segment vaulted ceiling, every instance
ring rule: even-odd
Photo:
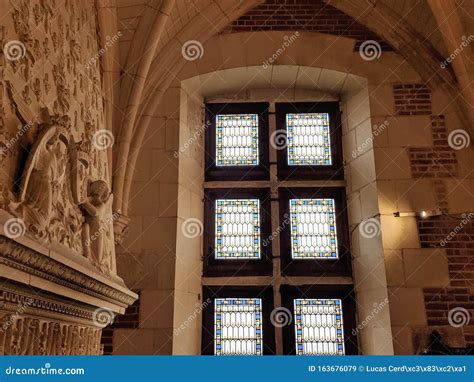
[[[323,18],[320,13],[336,14],[333,21],[346,26],[345,30],[337,32],[343,35],[351,30],[356,43],[370,37],[379,40],[384,48],[386,43],[415,69],[429,86],[443,87],[450,96],[455,99],[461,114],[465,116],[465,126],[474,119],[473,113],[474,97],[470,84],[473,79],[465,59],[458,59],[446,70],[440,70],[440,62],[452,52],[465,35],[470,35],[474,10],[473,3],[450,0],[299,0],[294,1],[276,0],[117,0],[108,2],[110,9],[116,9],[117,19],[117,29],[121,34],[116,63],[117,80],[114,89],[115,113],[113,127],[116,138],[114,169],[115,210],[126,212],[126,185],[133,175],[135,160],[149,122],[148,116],[152,114],[164,93],[185,63],[181,54],[182,45],[189,40],[197,40],[204,43],[216,34],[238,32],[234,25],[246,25],[249,14],[255,14],[255,9],[271,9],[275,4],[293,14],[294,6],[313,6],[312,10],[300,20],[285,23],[285,13],[265,14],[263,21],[278,17],[283,23],[274,22],[278,30],[294,29],[296,25],[302,25],[301,30],[320,33],[335,33],[322,27],[316,23],[331,23],[330,17]],[[472,62],[472,47],[467,51]],[[313,25],[306,29],[309,17]]]

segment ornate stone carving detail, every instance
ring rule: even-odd
[[[2,309],[10,311],[12,316],[9,321],[0,321],[0,332],[6,326],[10,324],[13,319],[20,315],[33,313],[34,312],[40,314],[41,311],[45,311],[56,314],[60,314],[85,320],[92,322],[93,318],[94,318],[92,310],[82,309],[79,305],[75,305],[65,302],[64,303],[54,300],[44,298],[40,295],[28,293],[22,293],[15,290],[6,290],[8,289],[14,289],[3,285],[0,291],[0,302]]]
[[[17,40],[24,49],[20,58],[6,60],[0,54],[0,97],[4,102],[2,88],[7,87],[11,110],[5,111],[0,105],[0,130],[5,131],[0,136],[0,152],[7,175],[0,187],[0,207],[25,220],[28,235],[43,243],[57,242],[87,258],[104,274],[115,273],[113,232],[110,203],[103,203],[113,199],[109,191],[106,199],[99,203],[91,203],[91,199],[97,199],[93,190],[108,179],[107,152],[96,149],[91,143],[95,132],[104,127],[100,65],[89,65],[88,60],[96,54],[98,40],[94,8],[84,1],[56,0],[45,1],[16,0],[10,2],[10,23],[0,29],[0,38],[4,47],[4,41]],[[36,118],[43,105],[49,105],[54,113],[49,120]],[[19,136],[18,119],[23,125]],[[54,9],[62,9],[56,16]],[[20,170],[17,163],[25,163]],[[93,238],[85,238],[88,231]],[[79,192],[82,196],[80,200],[76,197]],[[89,186],[93,194],[87,194]]]
[[[110,248],[111,238],[106,235],[112,231],[112,219],[109,215],[109,211],[111,211],[113,198],[106,181],[98,180],[89,183],[87,191],[87,197],[81,205],[85,216],[85,223],[83,227],[84,247],[86,251],[86,257],[104,273],[109,273],[113,268],[113,248]]]
[[[72,304],[66,300],[61,301],[56,298],[46,297],[20,287],[18,291],[18,285],[5,283],[0,291],[0,354],[23,355],[84,355],[88,354],[93,355],[101,354],[100,335],[102,327],[94,324],[95,317],[92,309],[80,304]]]
[[[0,236],[0,264],[4,264],[12,267],[48,280],[53,282],[92,296],[126,305],[130,305],[135,301],[134,297],[130,295],[98,281],[97,280],[41,254],[19,244],[7,238]]]
[[[74,324],[55,321],[38,318],[26,317],[21,317],[16,319],[4,330],[0,330],[0,354],[11,355],[101,355],[102,351],[100,343],[101,329]],[[0,311],[0,321],[8,320],[8,313]]]
[[[68,303],[42,296],[22,288],[18,292],[17,285],[3,284],[0,293],[0,354],[23,355],[94,355],[101,354],[100,336],[102,327],[94,325],[94,314],[91,309],[84,308],[80,305]]]
[[[89,65],[89,59],[97,54],[98,42],[95,9],[88,0],[10,0],[0,31],[0,155],[4,175],[0,177],[0,216],[4,219],[16,218],[24,223],[24,235],[12,239],[0,235],[0,267],[7,270],[1,277],[16,280],[14,284],[7,280],[0,289],[0,321],[9,320],[5,327],[0,325],[0,354],[100,354],[100,328],[93,325],[93,311],[103,303],[116,311],[134,302],[136,296],[126,289],[121,279],[116,276],[111,201],[107,152],[93,147],[93,137],[97,131],[105,128],[100,65]],[[39,295],[32,294],[13,273],[17,270],[47,282],[48,287]],[[4,45],[11,40],[21,48],[17,57],[5,56]],[[64,296],[73,291],[77,299],[74,303]],[[49,112],[41,112],[46,104]]]
[[[75,142],[70,130],[69,116],[50,116],[48,112],[43,112],[46,122],[38,124],[36,137],[27,152],[27,159],[19,178],[19,194],[3,206],[13,214],[23,219],[28,228],[28,232],[37,239],[48,243],[56,241],[84,256],[101,272],[105,274],[115,272],[113,259],[114,253],[112,233],[111,203],[112,199],[107,183],[101,179],[91,181],[89,171],[91,146]],[[12,97],[12,104],[17,105]],[[17,110],[21,118],[21,113]]]
[[[115,244],[121,244],[125,238],[128,232],[129,227],[128,227],[130,220],[131,219],[117,212],[114,212],[115,217],[113,224],[114,232]]]

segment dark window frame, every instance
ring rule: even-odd
[[[214,355],[214,316],[215,298],[262,298],[262,340],[263,344],[262,351],[263,355],[275,355],[275,331],[270,318],[274,303],[273,298],[273,288],[266,286],[203,286],[203,303],[209,299],[213,302],[204,306],[202,313],[202,332],[201,355]]]
[[[271,210],[270,189],[266,188],[214,188],[205,190],[205,199],[204,204],[205,210],[203,248],[203,273],[204,277],[229,276],[264,276],[272,274],[272,247],[270,239],[267,245],[263,245],[265,238],[269,238],[271,234]],[[247,199],[258,198],[260,202],[260,259],[215,259],[215,199]]]
[[[302,198],[333,198],[335,202],[336,222],[336,231],[338,246],[338,259],[293,259],[291,253],[291,222],[285,225],[280,233],[280,247],[281,269],[282,275],[291,276],[352,276],[351,261],[351,256],[345,193],[344,187],[329,187],[311,188],[307,188],[279,188],[279,203],[280,225],[285,216],[290,219],[289,199]]]
[[[311,285],[295,286],[281,285],[280,290],[282,301],[282,306],[290,311],[292,319],[290,324],[283,327],[283,351],[284,355],[296,355],[294,308],[294,299],[300,298],[329,299],[334,298],[342,300],[344,341],[345,355],[358,355],[358,341],[356,327],[356,310],[355,293],[352,285]]]
[[[286,113],[328,113],[329,117],[330,141],[332,164],[328,166],[318,165],[288,165],[288,156],[287,145],[276,145],[277,149],[278,179],[282,180],[297,179],[308,179],[317,180],[326,179],[340,180],[344,178],[344,173],[342,143],[342,129],[339,102],[298,102],[296,103],[276,103],[275,107],[276,123],[276,131],[278,131],[278,139],[284,138],[286,143],[287,130],[286,123]]]
[[[205,181],[222,180],[233,180],[237,181],[244,180],[269,180],[269,133],[268,116],[269,102],[262,102],[258,103],[205,103],[205,123],[207,127],[205,131]],[[259,164],[255,166],[226,166],[220,167],[216,166],[216,114],[258,114],[258,152]]]

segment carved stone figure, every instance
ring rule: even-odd
[[[102,180],[98,180],[89,184],[87,199],[81,206],[86,216],[86,222],[83,228],[83,240],[86,257],[103,272],[108,273],[112,270],[111,257],[106,250],[106,240],[108,240],[106,234],[110,229],[112,219],[109,214],[113,197],[106,182]]]
[[[45,355],[47,352],[47,347],[48,333],[49,327],[48,323],[44,322],[40,322],[42,323],[39,323],[39,335],[37,340],[35,344],[35,350],[34,354],[41,355]]]
[[[68,81],[66,80],[65,67],[65,60],[63,56],[60,56],[57,65],[53,65],[53,76],[56,87],[57,99],[56,104],[55,102],[56,113],[66,114],[69,110],[70,106],[71,98],[70,90]],[[54,44],[54,38],[53,41]]]
[[[21,209],[21,213],[26,222],[30,224],[31,229],[39,238],[46,238],[46,227],[50,221],[53,197],[53,187],[62,182],[64,175],[64,164],[66,156],[68,140],[66,136],[58,130],[58,126],[48,126],[41,131],[30,152],[22,177],[20,188],[18,203],[13,203],[12,207],[15,209]]]

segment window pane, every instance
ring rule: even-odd
[[[288,165],[331,165],[331,154],[329,128],[329,117],[328,113],[306,113],[294,114],[290,113],[286,115],[287,135]]]
[[[261,318],[262,312],[261,303],[261,299],[257,298],[239,299],[241,298],[217,298],[215,301],[215,355],[262,355],[262,323]]]
[[[216,138],[216,166],[245,166],[258,165],[258,114],[220,114],[216,116]]]
[[[216,202],[216,246],[216,252],[215,257],[219,259],[240,259],[244,258],[249,259],[256,259],[260,258],[260,230],[259,199],[218,199]]]
[[[344,355],[343,321],[342,316],[342,307],[340,299],[294,299],[295,326],[296,350],[296,355]]]
[[[334,199],[290,199],[291,228],[292,258],[310,259],[319,258],[338,258],[337,246],[335,216],[334,205]]]

